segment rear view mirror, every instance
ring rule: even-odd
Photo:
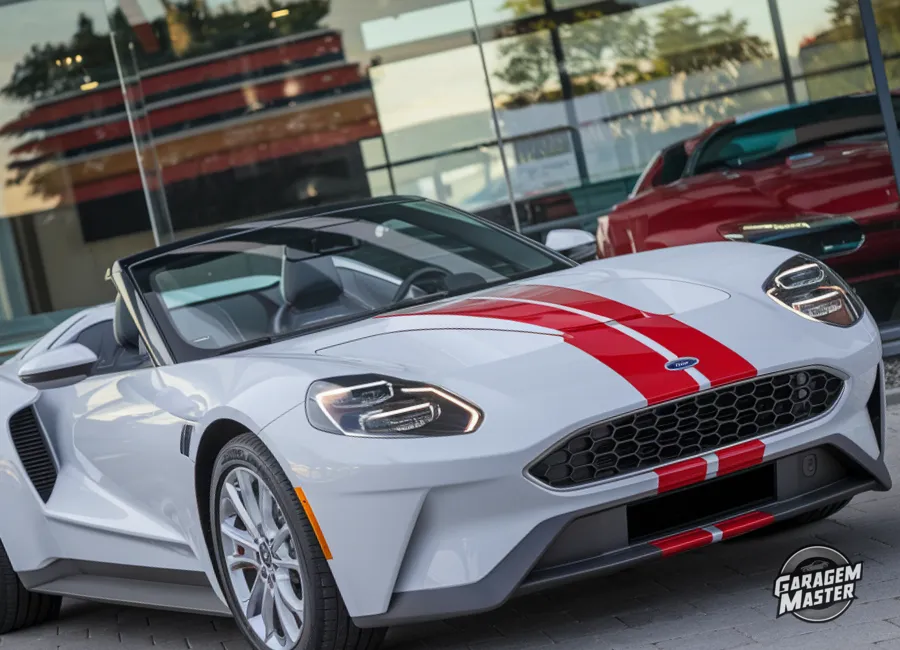
[[[577,262],[583,262],[596,258],[597,248],[595,236],[583,230],[566,228],[553,230],[547,234],[545,245],[555,251],[564,255]]]
[[[24,364],[18,371],[18,377],[24,383],[39,389],[47,389],[68,386],[76,383],[89,376],[98,359],[95,353],[83,345],[76,343],[72,343],[42,353]]]

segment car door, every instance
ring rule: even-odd
[[[38,413],[57,456],[59,467],[58,487],[47,505],[52,518],[60,524],[57,528],[62,551],[74,559],[104,563],[189,570],[199,570],[192,540],[196,533],[192,506],[193,490],[193,464],[178,452],[183,428],[189,422],[164,408],[166,391],[147,356],[136,350],[126,350],[115,342],[112,320],[103,320],[73,333],[68,342],[84,344],[99,358],[88,377],[71,386],[43,390],[37,402]]]

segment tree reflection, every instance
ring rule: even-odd
[[[237,5],[222,5],[213,12],[208,10],[203,0],[160,0],[164,15],[150,22],[149,26],[159,44],[155,51],[136,50],[138,66],[144,69],[266,41],[315,29],[329,12],[331,0],[270,0],[248,11]],[[81,90],[85,83],[101,83],[118,80],[109,32],[97,27],[89,17],[83,14],[79,17],[75,33],[68,42],[35,44],[16,66],[8,83],[0,89],[0,95],[10,99],[25,101],[43,100],[68,92]],[[133,29],[120,8],[110,15],[110,24],[118,37],[125,41],[133,38]]]
[[[867,54],[857,0],[832,0],[828,10],[830,25],[825,30],[806,36],[799,45],[799,60],[803,73],[812,74],[850,63],[867,63]],[[881,39],[881,45],[886,57],[885,64],[888,78],[892,85],[900,85],[900,0],[872,0]],[[815,76],[805,81],[810,99],[820,99],[874,89],[871,73],[863,64],[859,68],[836,74],[824,74]]]
[[[203,0],[159,0],[163,11],[159,18],[137,27],[151,30],[154,48],[147,48],[147,39],[138,34],[120,8],[110,14],[108,26],[98,26],[85,14],[79,14],[74,35],[66,42],[35,44],[15,66],[8,82],[0,90],[0,96],[12,101],[29,103],[18,118],[0,127],[0,136],[30,138],[11,151],[18,158],[9,165],[6,185],[27,185],[31,196],[47,198],[66,197],[70,192],[70,178],[59,173],[56,163],[61,158],[71,157],[69,152],[43,146],[39,133],[58,126],[68,127],[93,118],[108,118],[124,111],[118,85],[120,79],[109,31],[110,26],[120,43],[135,42],[135,60],[124,63],[126,80],[134,73],[134,63],[144,75],[163,65],[185,61],[208,54],[227,56],[227,52],[243,46],[267,42],[279,37],[299,35],[317,28],[330,9],[330,0],[268,0],[251,10],[241,9],[240,5],[224,5],[211,12]],[[65,116],[48,104],[64,95],[69,109]],[[223,81],[199,76],[197,81],[209,87],[221,85]],[[296,61],[283,61],[284,71],[304,64]],[[101,130],[96,145],[105,137]],[[105,157],[94,164],[103,165]]]
[[[705,17],[686,5],[673,4],[648,16],[648,12],[632,11],[609,15],[589,9],[574,12],[575,20],[571,25],[557,25],[548,19],[536,24],[546,30],[559,29],[563,35],[566,68],[572,78],[574,95],[582,95],[619,88],[632,87],[648,81],[681,75],[713,73],[704,92],[714,92],[733,84],[740,65],[772,59],[773,48],[771,43],[749,32],[748,19],[737,19],[730,10]],[[541,101],[554,101],[560,97],[556,62],[544,34],[538,32],[509,39],[498,48],[503,64],[495,76],[512,90],[500,103],[510,108]],[[542,0],[507,0],[505,6],[521,17],[531,15]]]

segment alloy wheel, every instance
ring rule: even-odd
[[[298,544],[275,497],[258,474],[246,467],[237,467],[227,474],[220,490],[219,524],[225,568],[239,608],[249,626],[266,647],[276,650],[294,647],[300,638],[305,616],[304,601],[308,583],[300,557]]]

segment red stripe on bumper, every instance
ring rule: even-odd
[[[708,545],[713,542],[713,533],[702,529],[695,529],[651,542],[651,544],[661,550],[663,556],[667,556]]]
[[[645,318],[628,322],[627,326],[635,331],[648,337],[669,350],[679,357],[693,357],[699,360],[696,369],[709,379],[711,386],[715,387],[757,376],[757,369],[750,363],[728,347],[704,333],[668,316],[650,316]]]
[[[566,342],[592,356],[628,381],[652,405],[697,392],[699,386],[688,373],[665,371],[666,358],[637,340],[594,319],[552,306],[501,300],[466,299],[455,303],[418,311],[385,315],[385,317],[408,315],[453,315],[499,319],[545,327],[561,332]]]
[[[722,531],[722,536],[723,540],[741,535],[766,526],[772,524],[775,520],[774,516],[770,514],[757,511],[738,516],[715,524],[715,527]]]
[[[696,458],[653,470],[657,475],[659,480],[658,493],[663,493],[704,481],[707,473],[707,462],[702,458]]]
[[[721,476],[748,468],[762,463],[765,450],[765,443],[760,440],[753,440],[715,452],[718,459],[718,470],[716,476]]]

